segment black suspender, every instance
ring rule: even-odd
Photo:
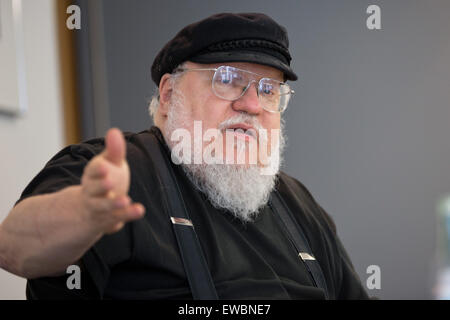
[[[315,286],[324,290],[325,298],[328,299],[328,291],[324,276],[320,266],[313,255],[310,247],[302,229],[295,219],[284,201],[277,190],[272,192],[270,201],[272,209],[273,210],[281,225],[285,230],[296,250],[300,259],[304,262],[307,269],[312,278],[313,282]]]
[[[183,264],[192,293],[194,299],[203,300],[214,300],[219,299],[201,247],[193,225],[190,218],[172,168],[168,163],[170,160],[160,143],[154,134],[149,134],[150,139],[145,138],[146,146],[158,169],[157,175],[161,185],[165,191],[163,195],[180,251]],[[286,231],[297,251],[299,256],[305,263],[306,267],[313,279],[314,285],[324,290],[326,298],[328,298],[328,293],[325,279],[319,264],[315,259],[309,246],[306,238],[300,226],[293,217],[289,209],[276,189],[272,194],[270,204],[281,225]]]
[[[165,191],[163,194],[165,196],[166,204],[175,235],[178,243],[184,267],[194,300],[217,300],[218,296],[201,247],[180,191],[172,169],[168,163],[169,159],[155,136],[151,135],[153,141],[154,147],[149,150],[152,157],[158,169],[158,176],[162,186]]]

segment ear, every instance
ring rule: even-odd
[[[162,77],[160,81],[159,88],[159,100],[160,104],[159,106],[160,112],[162,116],[166,116],[168,111],[168,104],[169,104],[173,88],[172,89],[171,81],[169,81],[171,75],[167,73],[162,76]]]

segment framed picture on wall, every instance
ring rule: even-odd
[[[0,115],[19,115],[25,113],[27,106],[24,47],[22,27],[23,26],[22,9],[22,0],[0,0]]]

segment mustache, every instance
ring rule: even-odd
[[[241,113],[239,114],[234,116],[226,120],[225,120],[219,124],[218,128],[220,131],[224,131],[229,126],[241,123],[244,123],[249,125],[253,127],[258,131],[264,129],[264,128],[256,118],[256,117],[250,115],[245,113]]]

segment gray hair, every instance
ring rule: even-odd
[[[151,98],[148,109],[150,117],[151,117],[154,123],[155,123],[155,116],[160,104],[160,96],[159,89],[160,88],[156,87],[155,91]],[[177,76],[181,74],[179,69],[183,69],[185,66],[186,62],[183,62],[175,68],[173,72],[172,71],[171,76],[168,81],[170,81],[170,86],[174,87],[179,77]]]

